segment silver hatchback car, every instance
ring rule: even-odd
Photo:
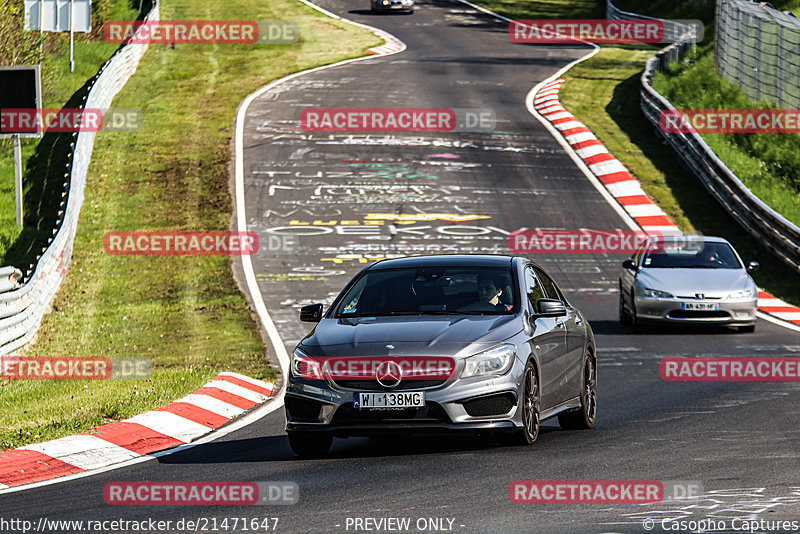
[[[346,286],[323,316],[322,303],[301,308],[300,319],[318,323],[294,350],[285,398],[286,428],[292,450],[303,457],[326,454],[334,437],[441,431],[490,431],[513,443],[530,444],[537,439],[540,421],[557,415],[562,429],[592,428],[596,413],[596,355],[593,333],[582,313],[571,306],[553,280],[538,266],[523,257],[446,255],[383,260],[365,268]]]
[[[755,328],[758,294],[758,287],[748,273],[759,268],[758,262],[751,261],[745,266],[734,248],[724,238],[703,236],[674,236],[650,239],[632,258],[624,261],[619,281],[619,318],[623,324],[632,324],[634,331],[640,331],[643,325],[657,322],[679,324],[719,324],[739,327],[740,331],[752,332]]]

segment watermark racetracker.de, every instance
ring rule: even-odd
[[[253,505],[293,505],[300,501],[300,492],[297,483],[289,481],[116,481],[105,483],[103,491],[104,502],[109,505],[144,505],[148,506],[161,505],[188,506]]]
[[[508,237],[510,251],[515,254],[614,254],[631,255],[640,250],[649,240],[653,240],[657,236],[640,231],[620,230],[605,231],[582,229],[580,230],[532,230],[512,232]]]
[[[800,381],[800,358],[778,357],[670,357],[660,360],[659,371],[661,378],[666,381]]]
[[[659,116],[659,129],[665,133],[800,133],[800,110],[796,109],[685,109],[672,109],[662,111]]]
[[[698,42],[703,40],[704,26],[701,20],[677,20],[673,21],[652,19],[614,20],[610,19],[526,19],[511,21],[508,27],[509,40],[513,43],[525,43],[550,44],[559,43],[566,44],[583,41],[599,44],[624,43],[665,43],[677,41],[680,32],[667,31],[668,27],[676,24],[693,27]]]
[[[253,232],[197,231],[149,231],[115,232],[111,231],[105,234],[103,243],[105,252],[111,255],[253,255],[259,250],[259,239],[257,234]]]
[[[106,22],[103,27],[103,37],[106,42],[116,44],[291,44],[299,41],[299,27],[296,22],[279,20],[267,21],[259,21],[241,20],[237,21],[215,20],[182,20],[132,21],[117,20]]]
[[[701,481],[685,480],[661,481],[657,480],[517,480],[510,483],[508,489],[509,500],[516,504],[653,504],[665,501],[694,498],[702,494],[703,486]]]
[[[480,108],[311,108],[301,111],[300,125],[301,131],[328,133],[344,132],[363,133],[397,133],[490,131],[494,129],[496,120],[493,110]]]
[[[96,132],[104,131],[125,132],[135,131],[141,129],[143,121],[141,109],[109,109],[105,110],[97,109],[71,108],[53,109],[27,109],[5,108],[0,111],[0,132],[9,131],[28,134]]]
[[[105,380],[124,379],[139,380],[148,378],[152,373],[152,359],[143,357],[44,357],[7,355],[0,357],[0,380]]]

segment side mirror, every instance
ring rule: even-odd
[[[637,267],[635,263],[632,259],[625,259],[622,264],[623,268],[630,270],[637,270]]]
[[[303,306],[300,311],[300,320],[306,322],[319,322],[322,317],[323,308],[323,304],[319,303],[311,304],[312,305]]]
[[[747,265],[746,270],[749,272],[753,272],[757,271],[760,267],[760,266],[759,262],[755,261],[751,261],[747,263]]]
[[[566,307],[563,301],[552,299],[538,299],[536,303],[537,312],[536,317],[555,317],[564,316],[567,314]]]

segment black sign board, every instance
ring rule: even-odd
[[[6,109],[16,109],[37,110],[41,108],[40,65],[26,65],[24,66],[0,67],[0,137],[9,137],[17,133],[23,137],[41,137],[42,133],[31,133],[30,129],[15,127],[12,121],[3,120],[2,111]]]

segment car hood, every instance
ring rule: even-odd
[[[668,292],[677,297],[682,296],[694,297],[695,293],[703,293],[710,297],[724,297],[733,292],[751,288],[754,284],[751,278],[743,269],[655,268],[646,268],[641,270],[637,276],[637,280],[645,287]]]
[[[309,356],[365,356],[456,355],[462,350],[465,356],[506,340],[522,330],[522,322],[518,316],[498,315],[479,316],[417,316],[322,319],[315,328],[299,345]],[[471,345],[477,345],[471,350],[465,350]],[[392,344],[394,348],[385,348]]]

